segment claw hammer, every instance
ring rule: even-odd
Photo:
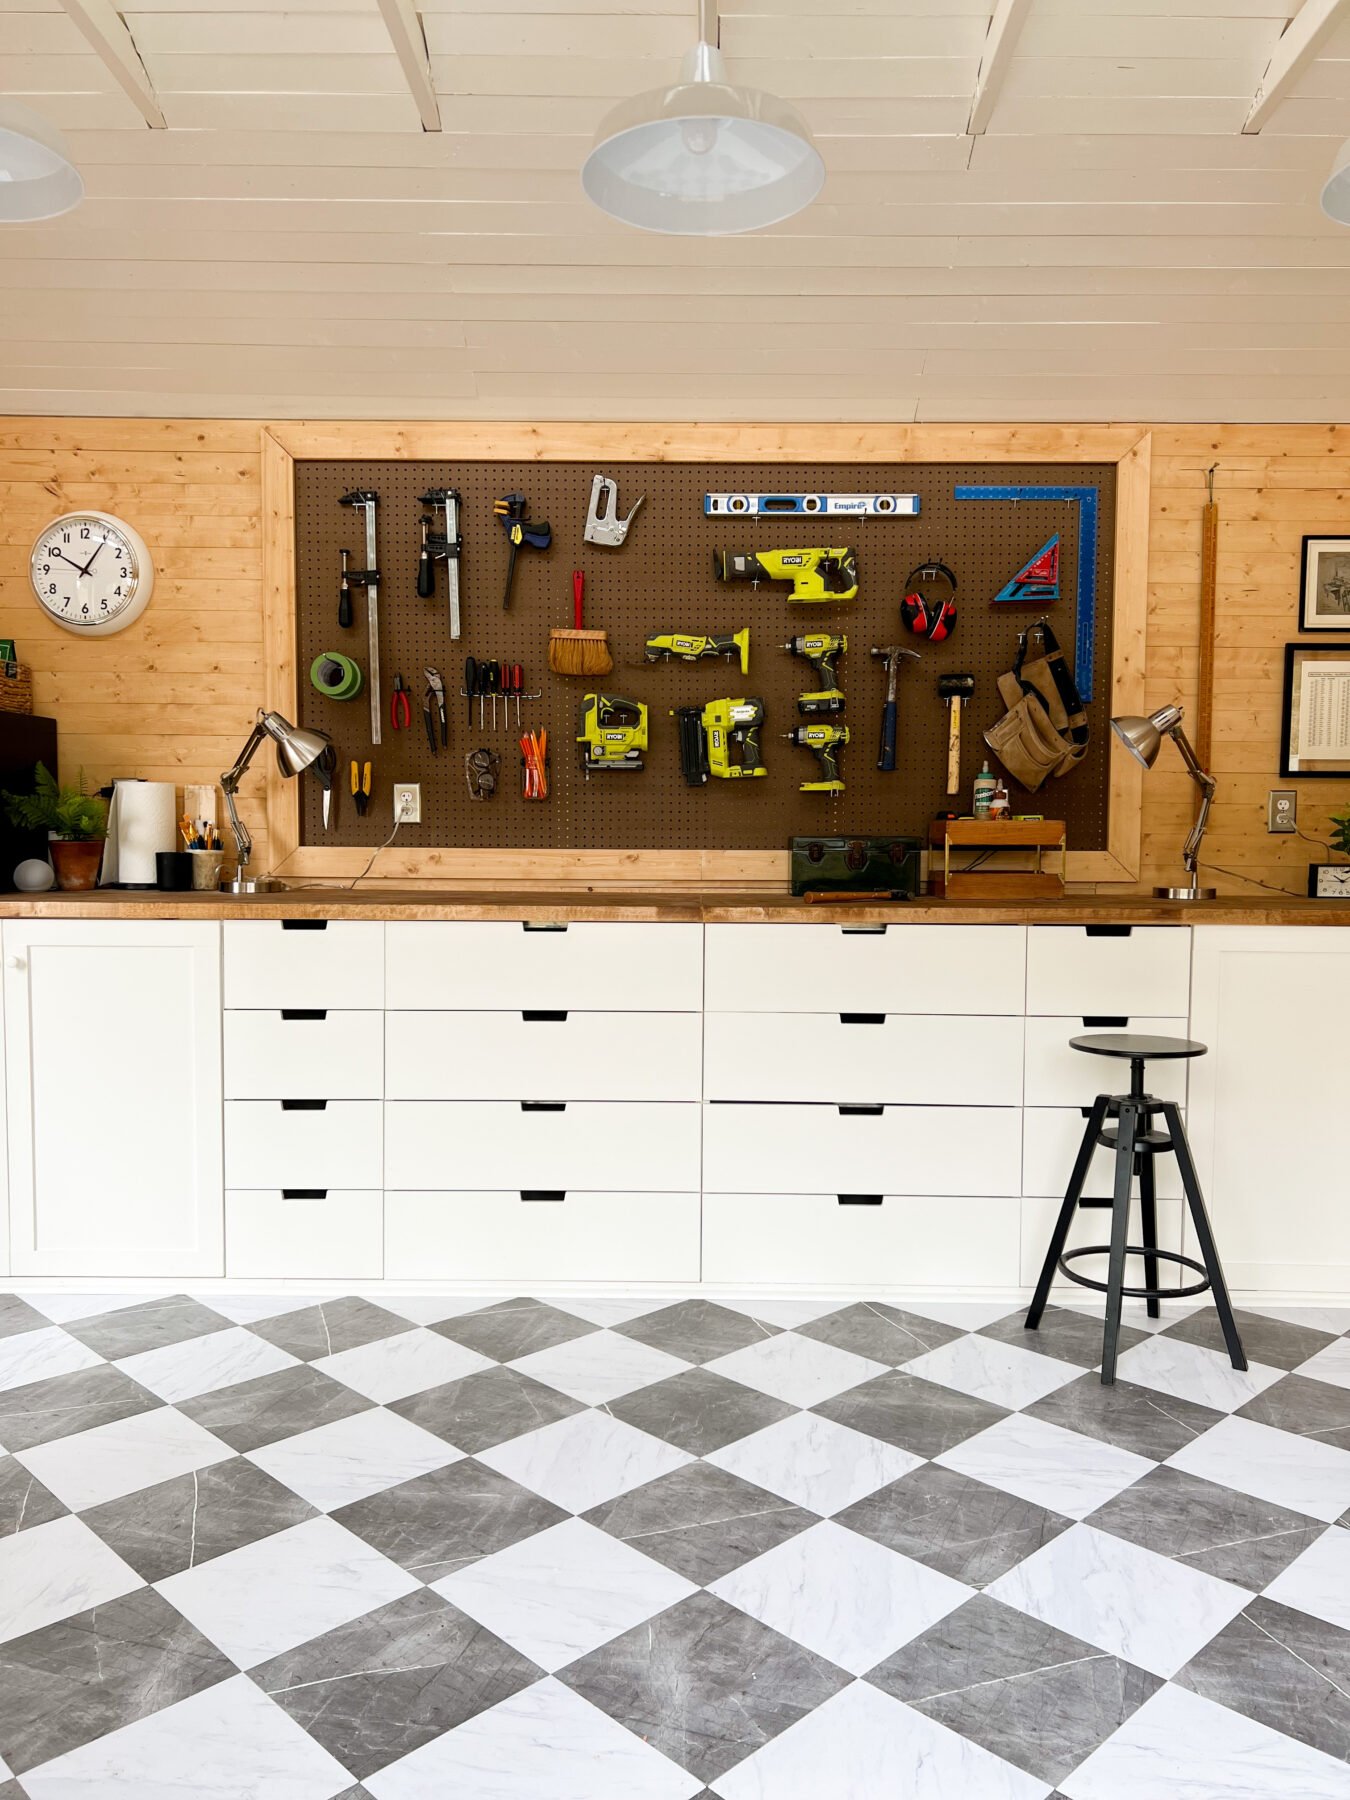
[[[894,773],[896,766],[897,717],[898,713],[897,694],[900,657],[907,656],[920,661],[919,653],[901,646],[889,646],[880,648],[872,647],[871,656],[884,660],[887,676],[887,689],[883,715],[878,770]]]

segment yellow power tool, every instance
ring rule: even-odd
[[[739,658],[741,674],[748,674],[749,650],[749,629],[745,628],[735,633],[719,635],[669,633],[653,635],[645,641],[644,660],[649,663],[675,658],[689,662],[718,657]]]
[[[820,765],[822,779],[800,783],[800,791],[804,793],[814,792],[835,795],[842,794],[845,785],[839,771],[839,751],[851,740],[848,726],[829,723],[802,723],[784,735],[789,741],[813,751]]]
[[[583,697],[577,742],[584,746],[584,764],[588,778],[593,770],[616,771],[641,771],[644,766],[644,753],[648,747],[648,710],[645,704],[618,695],[589,693]]]
[[[759,732],[764,719],[764,704],[760,698],[719,698],[704,705],[678,708],[673,715],[678,719],[682,772],[688,786],[704,785],[711,775],[725,780],[765,776],[767,772],[759,757]],[[732,747],[739,753],[733,761]]]
[[[789,602],[826,604],[856,597],[858,590],[856,552],[849,548],[809,548],[739,553],[713,551],[716,579],[725,582],[745,580],[755,584],[762,580],[793,582]]]

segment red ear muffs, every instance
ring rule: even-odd
[[[941,642],[950,636],[956,625],[957,610],[955,598],[957,583],[955,575],[946,564],[936,560],[930,560],[912,569],[905,582],[906,593],[900,608],[903,622],[910,631],[933,642]],[[940,584],[927,593],[922,591],[925,584]]]

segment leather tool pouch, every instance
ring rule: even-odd
[[[998,678],[999,691],[1009,710],[985,735],[985,741],[1019,784],[1034,793],[1049,776],[1063,777],[1085,757],[1089,741],[1087,715],[1073,677],[1049,622],[1042,620],[1020,635],[1014,670]],[[1040,654],[1028,660],[1028,652],[1034,637],[1040,639]]]

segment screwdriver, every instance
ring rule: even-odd
[[[478,669],[476,659],[470,655],[465,661],[462,694],[467,697],[468,705],[467,725],[472,731],[473,717],[473,702],[478,689]]]
[[[341,572],[338,613],[338,623],[341,628],[350,628],[353,622],[353,618],[348,571],[349,551],[345,548],[340,550],[341,564]]]
[[[524,690],[524,672],[523,665],[517,662],[512,666],[512,690],[515,697],[517,731],[521,725],[521,700]]]

